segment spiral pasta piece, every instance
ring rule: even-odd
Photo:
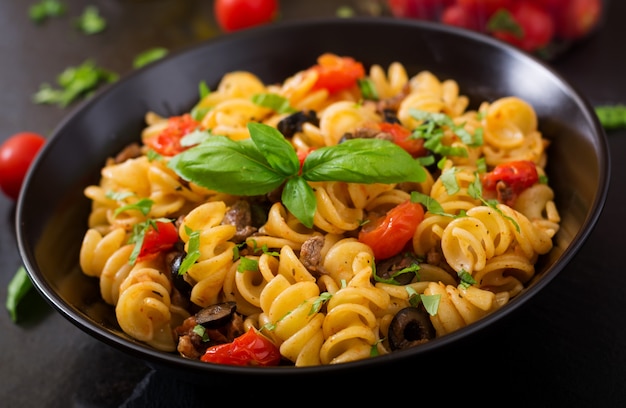
[[[370,281],[374,259],[369,252],[361,252],[355,257],[352,266],[354,276],[345,288],[341,288],[332,296],[327,305],[327,313],[322,326],[325,340],[320,351],[320,357],[323,364],[334,364],[367,358],[380,339],[379,326],[379,317],[384,316],[389,306],[390,298],[387,292],[372,285]]]
[[[195,263],[189,267],[187,273],[195,282],[191,294],[191,301],[195,304],[203,307],[216,303],[228,270],[232,266],[235,243],[230,241],[236,232],[236,227],[232,225],[220,225],[226,211],[226,204],[222,201],[215,201],[202,204],[190,212],[183,220],[179,228],[179,234],[185,245],[185,249],[189,252],[190,238],[188,231],[197,231],[199,235],[199,256]]]
[[[436,331],[438,337],[455,331],[477,321],[502,306],[502,298],[497,296],[492,292],[471,286],[467,288],[461,286],[457,287],[440,283],[431,282],[423,293],[428,296],[439,296],[439,306],[436,314],[430,317],[432,323]]]
[[[165,351],[176,351],[176,341],[170,324],[171,320],[170,305],[171,305],[169,292],[160,283],[152,281],[142,281],[128,286],[121,294],[115,309],[118,322],[123,331],[131,336],[152,346],[157,349]]]
[[[365,124],[371,122],[380,122],[380,116],[369,106],[357,104],[351,101],[340,101],[332,104],[323,110],[320,116],[320,131],[324,138],[325,145],[330,146],[338,144],[340,140],[344,135]]]

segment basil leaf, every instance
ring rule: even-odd
[[[285,176],[274,170],[255,145],[251,139],[246,139],[236,142],[224,136],[212,136],[202,143],[175,156],[168,162],[168,166],[184,179],[195,183],[206,188],[229,194],[250,196],[264,194],[277,188],[285,181]]]
[[[301,177],[293,177],[288,180],[283,189],[281,199],[286,208],[308,228],[312,228],[313,224],[314,216],[316,209],[316,198],[313,190],[309,184]]]
[[[249,122],[248,127],[251,137],[256,146],[263,155],[272,168],[287,177],[298,173],[300,165],[297,155],[293,147],[276,128],[264,124],[253,122]]]
[[[301,175],[308,181],[333,181],[340,180],[345,182],[364,183],[378,183],[421,182],[426,179],[426,172],[419,162],[403,149],[390,141],[379,139],[367,139],[359,138],[346,141],[338,145],[319,148],[311,152],[304,161]]]
[[[9,283],[7,290],[7,297],[5,305],[11,316],[12,322],[17,322],[18,318],[17,313],[17,306],[22,299],[33,287],[33,285],[24,267],[25,266],[20,266],[14,276]]]

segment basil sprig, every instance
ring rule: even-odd
[[[266,194],[285,184],[281,198],[285,207],[307,227],[312,228],[316,205],[314,191],[307,181],[339,181],[364,184],[381,183],[423,182],[427,175],[420,163],[404,150],[390,141],[379,139],[351,139],[335,146],[323,147],[312,151],[306,158],[301,169],[299,160],[294,148],[276,128],[264,124],[252,122],[247,125],[251,138],[235,141],[223,136],[211,136],[199,144],[173,157],[168,164],[181,178],[211,190],[233,195],[250,196]]]

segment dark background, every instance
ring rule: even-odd
[[[6,311],[0,314],[0,404],[9,407],[73,407],[210,406],[225,398],[230,406],[248,396],[259,402],[288,401],[284,393],[297,392],[316,404],[329,404],[331,392],[348,397],[368,395],[385,398],[390,403],[458,400],[467,402],[519,406],[626,406],[626,269],[624,265],[626,218],[623,213],[626,197],[623,186],[626,169],[626,130],[607,132],[612,156],[611,186],[604,211],[592,235],[572,262],[543,291],[505,319],[429,360],[410,362],[398,372],[384,372],[374,378],[357,378],[331,383],[324,380],[297,384],[271,384],[243,382],[228,390],[212,390],[210,379],[197,386],[176,378],[175,374],[158,371],[86,335],[50,308],[35,291],[30,292],[19,311],[24,320],[14,324]],[[158,46],[177,51],[219,34],[212,15],[212,2],[207,0],[99,0],[65,0],[69,10],[65,17],[52,19],[38,26],[28,19],[28,7],[36,0],[0,0],[0,142],[17,132],[26,130],[48,135],[73,109],[34,104],[31,98],[43,82],[53,83],[60,72],[91,58],[97,65],[123,75],[132,71],[132,59],[143,50]],[[549,63],[594,105],[626,103],[626,1],[614,0],[609,3],[601,29]],[[5,304],[9,280],[21,264],[15,240],[14,203],[4,196],[0,197],[0,217],[4,226],[0,231],[0,303]],[[364,2],[317,0],[282,0],[282,20],[335,15],[338,6],[351,5],[364,14]],[[90,36],[79,33],[71,24],[87,5],[96,5],[109,24],[105,32]]]

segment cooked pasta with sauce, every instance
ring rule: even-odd
[[[214,90],[201,83],[199,100],[192,110],[169,118],[148,111],[141,139],[104,163],[99,183],[84,189],[92,207],[79,256],[83,273],[99,280],[101,296],[113,308],[122,332],[159,350],[210,363],[259,366],[290,365],[298,367],[351,362],[414,347],[465,327],[500,308],[521,292],[535,274],[536,260],[550,251],[561,220],[545,170],[548,142],[539,130],[535,109],[522,99],[512,96],[480,102],[474,110],[454,79],[443,79],[426,70],[411,75],[400,62],[366,67],[354,58],[327,53],[280,83],[266,84],[252,72],[239,71],[226,73]]]

